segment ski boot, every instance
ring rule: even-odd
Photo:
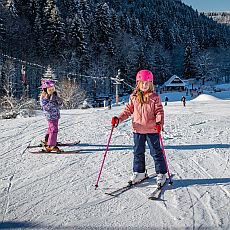
[[[42,147],[46,147],[48,142],[49,134],[46,134],[45,137],[44,141],[41,141],[41,143]]]
[[[165,183],[167,178],[166,179],[166,174],[157,174],[156,183],[157,181],[157,185],[160,189]]]
[[[63,151],[56,146],[45,146],[46,153],[47,152],[53,152],[60,153]]]
[[[127,183],[131,184],[135,184],[138,183],[143,180],[147,177],[148,177],[147,173],[142,173],[134,172],[130,179],[131,180]]]

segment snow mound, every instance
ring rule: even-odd
[[[220,99],[210,95],[204,94],[202,94],[200,95],[191,101],[213,101],[220,100]]]

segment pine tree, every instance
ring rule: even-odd
[[[56,80],[56,75],[55,75],[53,70],[49,64],[42,78],[42,80],[49,79]]]
[[[3,18],[0,17],[0,52],[4,51],[6,47],[6,42],[5,44],[6,40],[6,30]]]
[[[171,72],[169,57],[166,52],[165,52],[161,46],[157,45],[155,49],[154,60],[154,70],[156,77],[156,83],[161,84],[162,84],[166,81],[168,76],[170,76]]]
[[[147,63],[147,62],[144,51],[143,47],[142,46],[138,56],[138,69],[148,69],[149,67]]]
[[[82,18],[79,13],[78,15],[76,14],[72,22],[69,33],[70,37],[70,39],[71,47],[72,47],[76,50],[78,54],[82,55],[85,51],[86,49],[86,45],[84,31],[83,25],[84,23]]]
[[[79,3],[79,10],[81,13],[82,17],[85,22],[85,25],[87,29],[90,29],[90,27],[92,19],[92,12],[90,8],[89,0],[80,0]]]
[[[166,29],[165,28],[164,35],[164,45],[166,49],[171,50],[174,48],[175,48],[175,44],[176,44],[175,38],[173,32],[171,28],[169,29],[170,28]]]
[[[188,79],[189,78],[196,76],[197,72],[195,68],[195,64],[193,60],[193,58],[192,49],[190,45],[189,45],[185,48],[184,61],[184,65],[183,63],[184,69],[183,74],[184,78]]]
[[[59,12],[54,0],[47,0],[47,1],[44,7],[44,18],[42,28],[43,26],[44,36],[44,40],[46,47],[46,55],[49,57],[55,57],[60,56],[63,51],[65,40],[64,24],[63,24],[60,15],[59,17]]]
[[[27,19],[33,24],[34,21],[36,16],[36,0],[15,0],[14,3],[18,15]],[[37,2],[39,2],[38,0]]]
[[[145,40],[148,44],[153,42],[153,39],[148,25],[144,27],[146,28],[144,30]]]
[[[137,19],[134,15],[131,20],[131,26],[132,34],[136,36],[138,36],[142,35],[142,32],[140,23],[138,19],[138,17]]]
[[[57,1],[57,6],[60,11],[61,15],[62,19],[71,18],[76,14],[77,10],[77,4],[75,0],[60,0],[62,1]]]
[[[43,57],[43,56],[45,53],[45,45],[43,41],[43,34],[42,23],[41,14],[39,11],[36,16],[33,30],[33,37],[36,45],[35,46],[36,55],[38,55],[38,57]]]
[[[108,5],[105,3],[99,3],[101,4],[97,4],[96,8],[95,17],[95,28],[97,36],[97,42],[101,44],[107,44],[109,41],[111,37],[111,24],[110,11]]]

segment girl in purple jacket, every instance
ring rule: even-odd
[[[163,107],[161,101],[160,96],[155,93],[154,94],[153,76],[152,72],[148,70],[142,70],[137,73],[136,77],[136,81],[137,85],[133,93],[131,94],[129,102],[126,106],[123,112],[117,117],[112,117],[112,125],[118,125],[118,123],[123,121],[132,115],[132,125],[134,137],[134,147],[133,170],[133,174],[130,181],[134,184],[144,179],[147,175],[145,167],[145,144],[147,141],[150,151],[150,153],[154,160],[155,164],[155,170],[157,174],[157,184],[161,186],[165,183],[166,177],[167,169],[162,150],[160,144],[159,133],[161,132],[164,122],[164,114]]]
[[[42,82],[42,88],[43,90],[41,94],[40,101],[43,111],[48,122],[48,129],[46,133],[45,138],[44,145],[47,152],[54,151],[60,151],[60,150],[57,146],[58,125],[58,121],[60,117],[60,109],[61,101],[59,97],[58,98],[57,93],[55,90],[55,85],[53,80],[47,79]]]

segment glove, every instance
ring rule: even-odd
[[[161,124],[159,121],[158,124],[157,122],[155,128],[158,133],[160,133],[162,129]]]
[[[116,127],[118,126],[119,122],[119,118],[115,116],[116,117],[112,117],[111,124]]]

